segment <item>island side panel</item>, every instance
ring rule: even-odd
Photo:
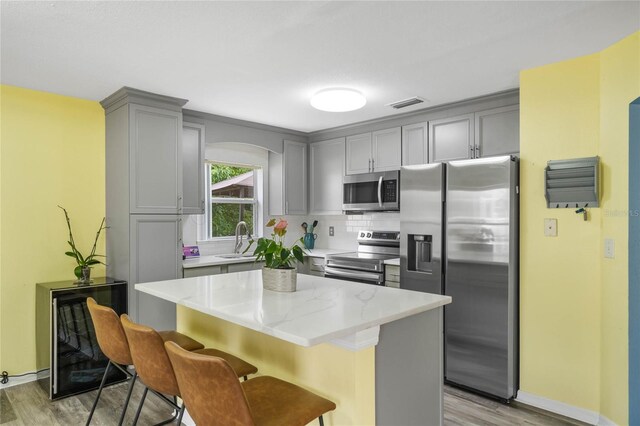
[[[376,421],[379,426],[404,425],[419,425],[434,426],[443,425],[443,307],[401,319],[381,326],[379,342],[375,349]]]
[[[335,402],[338,408],[324,416],[325,425],[363,426],[376,424],[375,411],[375,351],[373,347],[354,352],[329,344],[323,344],[307,348],[290,343],[179,305],[177,305],[177,330],[203,343],[207,347],[212,347],[238,355],[258,367],[258,375],[268,375],[292,382]]]

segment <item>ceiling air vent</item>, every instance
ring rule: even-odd
[[[385,106],[389,106],[395,109],[401,109],[407,107],[425,102],[426,101],[422,98],[418,97],[414,97],[410,98],[394,102],[388,104]]]

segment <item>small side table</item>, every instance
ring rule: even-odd
[[[96,277],[90,285],[78,285],[71,281],[64,281],[41,283],[36,283],[36,350],[38,371],[49,368],[49,375],[43,374],[39,381],[52,400],[92,390],[98,388],[108,361],[100,349],[97,341],[93,324],[86,303],[86,297],[93,297],[99,304],[111,307],[119,315],[127,312],[127,282],[106,277]],[[127,375],[116,369],[111,369],[106,383],[111,384],[125,380]]]

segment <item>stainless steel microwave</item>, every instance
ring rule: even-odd
[[[343,203],[342,210],[347,213],[352,212],[358,213],[388,211],[400,211],[400,172],[398,171],[367,173],[343,176]]]

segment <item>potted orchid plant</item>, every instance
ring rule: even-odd
[[[255,241],[252,238],[244,252],[246,253],[256,242],[256,246],[253,253],[256,257],[256,261],[265,261],[265,265],[262,269],[263,283],[263,287],[269,290],[291,292],[296,291],[297,277],[296,261],[303,262],[303,252],[298,243],[302,242],[302,238],[296,241],[291,247],[284,247],[284,240],[287,230],[288,222],[283,219],[276,220],[272,218],[265,226],[269,228],[274,227],[270,238],[262,237]]]
[[[105,222],[105,218],[103,218],[97,232],[96,233],[92,248],[88,255],[83,255],[79,250],[76,245],[71,226],[71,221],[67,211],[64,207],[58,206],[64,213],[68,229],[69,237],[68,244],[72,250],[65,252],[65,255],[71,257],[76,261],[77,265],[74,269],[74,274],[77,279],[76,284],[82,284],[86,285],[91,283],[90,275],[91,267],[100,264],[105,264],[97,258],[103,258],[106,256],[102,255],[96,254],[98,240],[102,231],[106,229]]]

